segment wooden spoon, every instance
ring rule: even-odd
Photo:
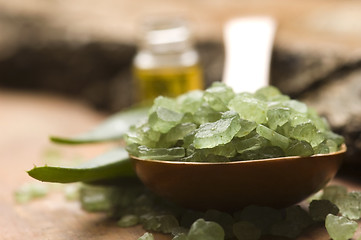
[[[157,160],[146,160],[133,157],[136,173],[144,184],[157,194],[182,206],[201,210],[214,209],[229,211],[240,209],[246,206],[253,204],[278,208],[286,207],[299,202],[320,190],[334,177],[341,164],[346,148],[344,144],[340,151],[334,153],[304,157],[287,157],[268,159],[217,163],[161,161]]]
[[[151,160],[146,160],[132,157],[137,175],[146,186],[157,194],[182,206],[201,210],[214,209],[230,211],[240,209],[251,204],[280,208],[298,203],[325,186],[336,174],[340,166],[347,147],[343,145],[340,151],[334,153],[304,157],[297,156],[268,159],[217,163],[193,162],[182,162]],[[233,20],[225,26],[226,62],[224,81],[234,88],[236,92],[243,91],[251,91],[268,84],[268,69],[275,25],[273,20],[269,18],[246,18]]]

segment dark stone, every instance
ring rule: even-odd
[[[12,55],[6,58],[0,59],[0,86],[4,87],[17,88],[29,90],[38,90],[54,92],[70,96],[84,99],[88,101],[97,108],[108,109],[112,98],[111,93],[113,90],[114,78],[118,76],[120,72],[129,71],[133,57],[135,53],[135,47],[130,45],[105,43],[91,43],[83,45],[73,45],[65,43],[53,43],[40,48],[24,46],[20,48]],[[118,91],[118,95],[125,94],[130,94],[125,83],[122,90]],[[130,78],[119,80],[125,82],[130,81]],[[128,100],[123,106],[131,104]]]
[[[129,106],[133,103],[133,92],[128,90],[133,88],[131,68],[133,58],[136,52],[136,47],[133,45],[95,42],[82,45],[72,45],[66,42],[50,43],[42,47],[22,46],[13,54],[5,58],[0,59],[0,87],[17,88],[21,89],[47,91],[54,92],[77,98],[84,99],[92,104],[95,108],[111,112],[117,111]],[[202,68],[205,69],[204,74],[204,80],[207,87],[214,81],[220,81],[222,77],[222,71],[224,58],[223,45],[218,43],[208,42],[196,45],[200,55]]]
[[[339,67],[342,62],[337,56],[332,56],[326,51],[312,52],[306,49],[302,51],[299,50],[287,49],[281,47],[275,46],[272,56],[271,65],[271,71],[270,75],[271,83],[276,86],[284,93],[296,98],[306,92],[316,84],[328,77],[329,74]]]

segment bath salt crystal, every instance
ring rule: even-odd
[[[308,142],[304,141],[292,140],[288,148],[286,150],[286,155],[289,156],[300,156],[304,157],[313,155],[314,153],[314,151],[312,147]]]
[[[172,232],[174,228],[178,228],[179,227],[179,223],[175,216],[167,214],[165,215],[161,215],[156,217],[157,219],[160,223],[159,231],[163,233],[170,233]]]
[[[203,91],[199,90],[194,90],[179,96],[176,100],[179,107],[180,111],[185,113],[186,112],[195,113],[201,106],[202,105]]]
[[[229,213],[218,211],[219,210],[209,209],[211,210],[207,210],[204,215],[204,219],[207,221],[212,221],[218,223],[223,229],[225,233],[225,238],[227,239],[232,237],[233,236],[233,232],[232,227],[234,223],[234,221],[233,217]]]
[[[193,123],[188,122],[186,123],[181,123],[172,128],[166,133],[162,135],[157,143],[157,147],[171,147],[175,145],[179,140],[183,140],[185,136],[186,136],[192,132],[197,128],[197,125]]]
[[[237,152],[241,154],[247,151],[255,151],[260,149],[268,145],[269,145],[269,141],[255,132],[254,132],[242,138],[238,138],[234,139],[234,145],[236,149]]]
[[[165,133],[175,126],[179,123],[180,123],[183,117],[183,114],[163,107],[157,107],[154,111],[154,112],[150,114],[149,119],[149,124],[153,130],[157,131],[161,133]]]
[[[335,203],[337,198],[339,198],[347,194],[347,189],[345,186],[337,185],[329,185],[324,188],[323,191],[321,198],[322,199],[328,200],[332,202],[333,203]]]
[[[276,130],[278,126],[282,126],[283,125],[287,122],[289,121],[290,117],[291,114],[289,109],[288,108],[284,108],[278,107],[280,108],[274,108],[267,111],[268,126],[273,130]]]
[[[207,148],[199,150],[204,157],[208,157],[210,155],[223,156],[227,158],[231,158],[235,156],[236,156],[237,153],[233,142],[228,142],[230,143],[222,144],[212,148]]]
[[[303,123],[305,124],[300,124],[293,128],[290,132],[290,136],[298,140],[301,140],[306,141],[310,143],[312,147],[315,147],[325,140],[325,138],[323,134],[311,123]]]
[[[176,235],[171,239],[174,240],[188,240],[187,234],[183,233]]]
[[[117,225],[121,227],[125,227],[123,228],[134,226],[138,224],[139,223],[139,219],[137,215],[131,214],[127,215],[122,216],[120,220],[118,220]]]
[[[221,226],[217,223],[210,221],[206,221],[203,219],[199,219],[193,223],[190,228],[188,235],[188,240],[224,240],[225,235],[224,231]]]
[[[341,145],[344,141],[344,137],[335,133],[332,132],[328,130],[323,133],[326,139],[328,139],[334,141],[337,145]]]
[[[25,203],[37,198],[40,198],[46,196],[49,191],[49,186],[42,183],[26,183],[19,188],[15,191],[14,195],[16,202],[21,203]]]
[[[237,133],[235,136],[240,138],[245,136],[251,133],[258,125],[256,122],[250,121],[244,119],[240,119],[240,122],[241,128]]]
[[[175,160],[181,158],[185,156],[185,150],[183,147],[163,148],[148,148],[144,146],[139,146],[138,149],[138,157],[147,159],[164,160]]]
[[[140,220],[144,229],[148,231],[162,232],[161,231],[162,224],[161,220],[161,216],[158,216],[154,214],[150,213],[143,215],[140,218]]]
[[[154,240],[154,238],[153,234],[147,232],[145,233],[140,237],[139,236],[138,240]]]
[[[150,124],[145,123],[137,127],[134,127],[134,126],[129,129],[128,134],[124,137],[128,144],[133,144],[144,145],[148,147],[155,147],[161,135],[159,132],[153,130],[149,125]]]
[[[203,96],[204,101],[213,109],[217,111],[227,111],[229,110],[227,106],[229,101],[235,96],[235,94],[233,90],[229,87],[222,83],[217,83],[217,82],[212,84],[210,88],[206,89]]]
[[[338,146],[336,142],[330,139],[327,139],[324,141],[329,150],[329,152],[336,152],[338,150]]]
[[[216,111],[206,104],[203,104],[203,105],[199,107],[197,111],[195,112],[193,116],[194,122],[200,125],[201,124],[207,123],[210,122],[214,122],[220,119],[221,117],[221,112]]]
[[[285,107],[287,107],[293,110],[294,111],[305,114],[307,113],[308,109],[307,105],[299,101],[291,99],[291,100],[281,102],[281,105]]]
[[[155,112],[157,108],[161,107],[164,108],[179,112],[180,110],[179,105],[178,105],[176,100],[175,99],[163,96],[158,96],[158,97],[154,99],[153,105],[150,110],[150,113]]]
[[[289,121],[292,127],[295,127],[299,125],[309,123],[313,124],[313,123],[308,117],[306,114],[302,114],[298,112],[291,112]]]
[[[230,109],[235,111],[239,114],[241,118],[261,124],[267,122],[267,104],[264,102],[258,99],[249,97],[245,97],[244,95],[236,95],[236,97],[231,100],[228,105]]]
[[[341,214],[346,217],[353,220],[357,220],[361,218],[361,192],[358,192],[354,191],[343,195],[338,196],[335,200],[334,199],[335,203],[339,208]]]
[[[267,146],[263,148],[262,148],[259,159],[261,159],[274,158],[285,157],[285,153],[284,152],[280,147],[274,146]]]
[[[330,150],[327,144],[326,145],[326,141],[324,141],[314,148],[314,154],[326,154],[330,153]]]
[[[322,117],[318,115],[318,114],[313,108],[309,107],[308,110],[307,115],[308,117],[313,123],[317,128],[324,132],[330,132],[330,127],[325,117]],[[340,135],[335,134],[338,136]]]
[[[282,94],[279,89],[273,86],[265,86],[267,87],[263,87],[257,90],[254,95],[258,98],[267,101],[278,101],[287,100],[290,98],[287,96]]]
[[[356,222],[345,217],[341,216],[337,216],[330,214],[328,214],[325,221],[325,226],[330,236],[333,240],[347,240],[352,238],[358,226]]]
[[[246,151],[241,154],[240,153],[239,160],[254,160],[263,159],[276,158],[283,157],[285,156],[283,151],[281,148],[274,146],[267,146],[260,149],[261,150],[256,150]]]
[[[197,130],[194,137],[194,147],[198,149],[207,148],[212,148],[221,144],[225,144],[231,141],[235,135],[240,129],[240,119],[237,113],[231,112],[227,112],[227,114],[224,114],[221,119],[215,122],[202,124]]]
[[[289,145],[290,140],[286,137],[282,135],[263,125],[258,125],[256,129],[256,132],[261,136],[265,138],[270,141],[273,146],[277,146],[285,150]]]

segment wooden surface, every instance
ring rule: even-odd
[[[94,111],[82,103],[47,95],[12,92],[0,90],[0,159],[1,163],[0,174],[0,239],[7,240],[38,239],[61,240],[65,239],[90,240],[100,239],[105,240],[135,240],[145,232],[141,227],[136,227],[123,229],[116,226],[115,222],[111,221],[101,214],[92,214],[82,211],[78,203],[65,200],[62,190],[53,190],[46,197],[23,204],[16,204],[13,198],[13,194],[22,184],[33,181],[25,172],[35,164],[39,165],[43,164],[45,153],[51,151],[60,152],[64,159],[86,159],[98,154],[106,149],[109,145],[90,145],[78,147],[57,146],[48,142],[48,134],[59,134],[68,136],[88,129],[100,122],[106,116]],[[328,239],[326,231],[315,228],[304,234],[299,240]],[[351,181],[337,178],[333,183],[340,183],[348,186],[350,190],[355,189],[361,190],[361,185]],[[167,236],[156,234],[154,239],[159,240],[171,239]]]

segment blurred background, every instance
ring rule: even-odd
[[[44,94],[61,96],[71,100],[84,102],[95,111],[110,114],[130,106],[134,103],[136,95],[132,72],[133,61],[139,49],[138,43],[141,23],[146,16],[180,16],[188,20],[194,46],[199,56],[199,62],[202,73],[202,86],[207,87],[214,81],[220,81],[222,77],[224,54],[222,31],[223,23],[235,17],[254,15],[270,15],[279,23],[272,56],[271,71],[271,83],[281,89],[282,92],[307,103],[328,119],[333,129],[345,137],[349,149],[344,171],[360,172],[361,165],[361,2],[349,0],[304,0],[300,1],[282,0],[256,0],[252,1],[232,0],[105,0],[101,1],[87,0],[70,1],[66,0],[0,0],[0,95],[4,94],[0,103],[1,117],[11,113],[10,101],[17,101],[11,94]],[[38,104],[45,104],[48,98],[44,97]],[[67,110],[57,106],[66,115]],[[11,123],[3,122],[3,126]]]

